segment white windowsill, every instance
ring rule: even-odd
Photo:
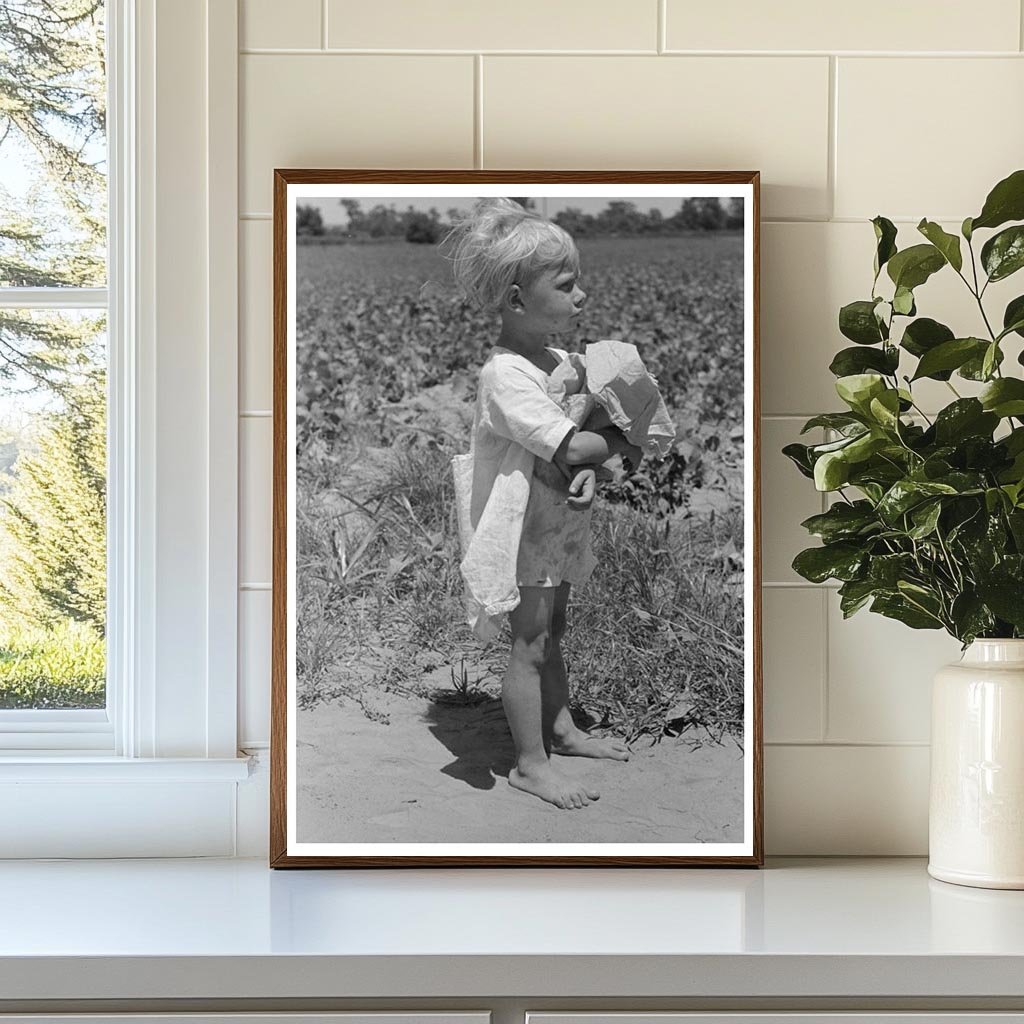
[[[33,752],[0,755],[0,783],[43,782],[181,782],[234,782],[246,780],[251,772],[249,757],[223,758],[128,758],[102,754],[90,755],[80,751],[43,753]]]

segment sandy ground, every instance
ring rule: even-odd
[[[500,702],[491,698],[475,705],[416,697],[386,695],[376,698],[373,721],[355,702],[330,702],[299,713],[297,724],[297,837],[300,842],[740,842],[743,837],[743,763],[741,749],[727,737],[721,746],[710,742],[696,750],[688,737],[636,744],[629,762],[557,757],[558,766],[565,773],[595,784],[602,797],[582,810],[562,810],[509,786],[507,778],[514,751]]]

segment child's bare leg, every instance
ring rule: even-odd
[[[569,694],[566,671],[560,643],[565,631],[570,584],[564,583],[556,588],[552,613],[552,644],[542,669],[543,696],[548,713],[545,717],[552,722],[551,752],[567,756],[579,756],[625,760],[629,760],[629,749],[623,740],[613,737],[593,737],[576,726],[569,710]]]
[[[545,709],[542,697],[541,670],[551,646],[551,624],[554,595],[553,588],[521,587],[521,602],[509,616],[512,635],[512,648],[502,688],[502,700],[516,749],[517,763],[509,772],[509,785],[535,795],[561,808],[579,808],[598,798],[599,792],[563,776],[551,763],[545,737],[550,735],[551,719],[545,720]]]

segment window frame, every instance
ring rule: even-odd
[[[111,285],[131,262],[125,257],[133,225],[124,197],[124,182],[130,183],[135,172],[128,135],[134,111],[132,82],[134,46],[129,45],[128,25],[133,5],[130,0],[104,0],[105,4],[108,200],[106,287],[0,287],[0,308],[39,310],[101,310],[107,313],[107,397],[108,409],[107,454],[108,505],[106,542],[108,603],[106,658],[105,708],[99,709],[0,709],[0,755],[11,751],[59,754],[63,752],[113,754],[117,746],[114,719],[123,667],[118,663],[111,672],[113,649],[122,641],[122,625],[117,616],[111,622],[111,583],[123,560],[111,524],[111,511],[121,502],[132,483],[112,474],[111,458],[117,456],[114,439],[124,433],[123,423],[114,423],[111,399],[112,384],[118,380],[127,326],[116,316],[112,298],[124,290]],[[118,493],[111,497],[111,484]]]
[[[94,722],[84,729],[0,731],[0,813],[8,826],[0,838],[0,856],[136,856],[233,854],[238,783],[249,776],[249,762],[237,751],[238,469],[238,9],[236,0],[107,0],[110,211],[108,229],[108,702],[110,743],[97,748]]]

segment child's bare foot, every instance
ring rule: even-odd
[[[629,760],[630,752],[625,742],[619,738],[591,736],[580,729],[576,729],[561,736],[555,736],[552,743],[552,752],[565,756],[576,756],[612,759],[624,761]]]
[[[542,799],[562,809],[572,809],[581,808],[599,798],[599,793],[595,790],[562,775],[549,762],[535,765],[512,768],[509,773],[509,784],[513,787],[538,796]]]

